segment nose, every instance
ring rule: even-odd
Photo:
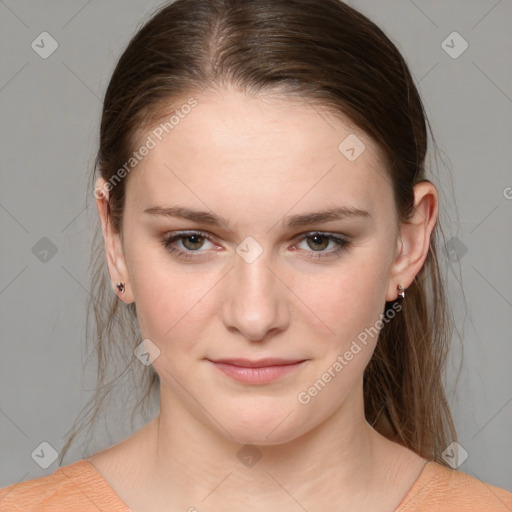
[[[234,267],[227,276],[226,297],[223,303],[223,320],[227,329],[233,332],[237,331],[245,338],[251,341],[264,341],[271,335],[285,330],[289,324],[289,298],[290,292],[285,285],[286,280],[271,268],[271,261],[264,252],[252,262],[236,255],[234,262]]]

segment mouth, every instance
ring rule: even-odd
[[[239,358],[235,359],[207,360],[211,363],[219,370],[229,377],[241,382],[249,384],[263,384],[272,382],[292,373],[297,370],[305,364],[307,360],[288,360],[276,358],[269,358],[258,360],[251,360]]]

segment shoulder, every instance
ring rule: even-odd
[[[55,512],[65,510],[69,512],[78,511],[83,512],[105,510],[120,512],[129,512],[128,508],[114,492],[107,482],[87,460],[83,459],[72,464],[59,468],[52,474],[42,477],[10,485],[0,489],[0,511],[5,512]]]
[[[512,511],[512,492],[488,484],[460,471],[449,469],[433,461],[429,461],[420,476],[395,512],[417,511],[415,512],[426,511],[460,512],[465,511],[508,512]]]

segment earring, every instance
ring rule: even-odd
[[[119,282],[116,285],[118,289],[121,294],[124,293],[125,289],[125,283]]]
[[[401,299],[404,299],[405,295],[405,291],[403,287],[399,284],[397,287],[398,291],[398,294]]]

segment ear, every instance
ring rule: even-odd
[[[115,231],[112,226],[110,221],[109,194],[110,189],[109,184],[100,176],[95,183],[95,194],[98,212],[100,219],[105,246],[108,269],[112,287],[114,291],[123,302],[128,303],[134,302],[132,291],[129,282],[129,277],[122,244],[121,234]],[[119,281],[125,283],[125,292],[121,294],[116,285]]]
[[[438,219],[439,205],[439,199],[436,187],[430,181],[422,181],[414,186],[415,202],[413,216],[406,222],[400,223],[400,234],[397,244],[397,255],[391,269],[390,280],[388,286],[386,301],[396,300],[398,296],[397,287],[399,283],[405,289],[409,287],[414,278],[421,269],[427,257],[430,246],[430,238]]]

